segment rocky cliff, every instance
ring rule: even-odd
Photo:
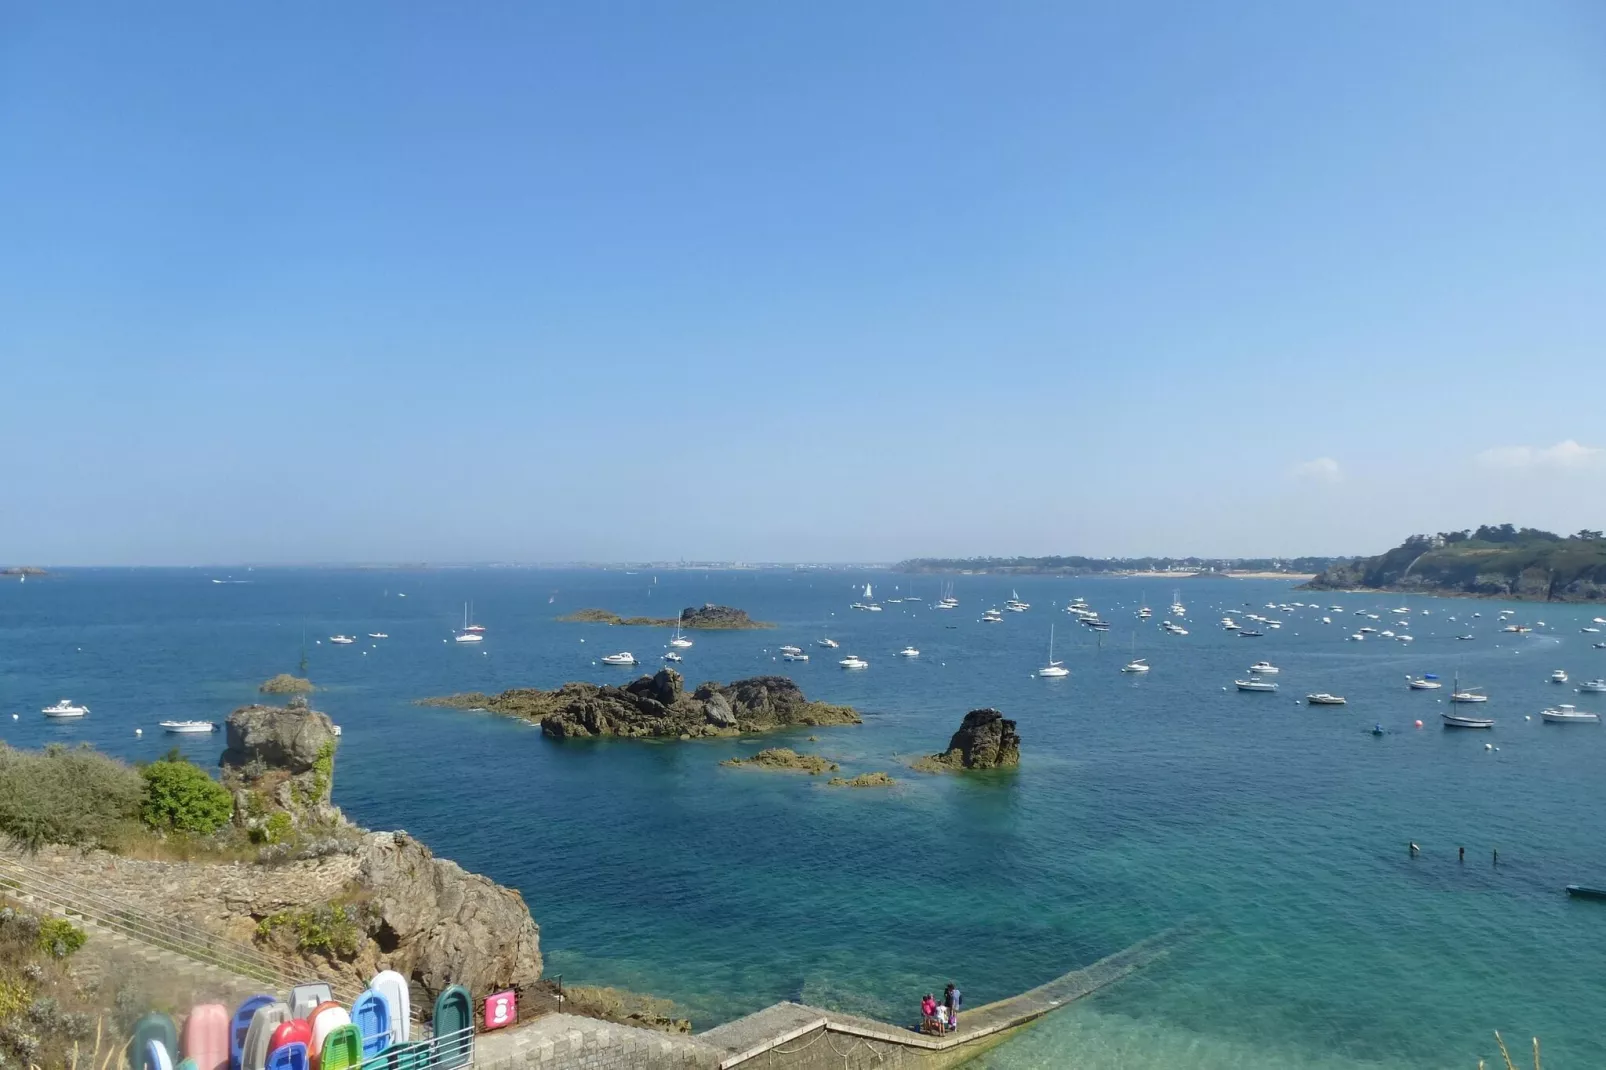
[[[274,814],[286,814],[290,825],[300,828],[341,823],[340,811],[331,803],[335,756],[338,740],[329,717],[309,707],[304,699],[295,698],[285,707],[254,705],[235,710],[226,721],[226,748],[221,758],[222,782],[235,796],[235,822],[251,829],[284,828],[283,820],[274,821]]]
[[[539,722],[545,735],[555,738],[606,736],[688,738],[758,732],[799,725],[819,726],[861,723],[859,715],[850,707],[810,701],[791,679],[774,676],[756,677],[723,685],[710,681],[687,693],[680,674],[668,668],[623,686],[569,683],[555,690],[513,689],[494,696],[477,693],[422,700],[425,704],[482,709]]]
[[[1546,531],[1486,526],[1477,530],[1412,536],[1399,546],[1379,555],[1336,562],[1305,584],[1303,590],[1381,590],[1442,595],[1466,595],[1542,601],[1606,601],[1606,540],[1597,532],[1583,532],[1565,538]]]
[[[960,727],[951,738],[946,751],[920,759],[914,763],[915,767],[927,771],[990,769],[1019,766],[1021,739],[1016,730],[1016,722],[1007,719],[995,708],[971,710],[966,714]]]

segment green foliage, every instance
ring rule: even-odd
[[[170,756],[144,767],[141,771],[147,789],[141,809],[141,819],[154,829],[209,835],[224,826],[232,816],[232,795],[199,767],[183,759],[175,760]]]
[[[262,939],[288,938],[296,950],[303,952],[316,952],[332,957],[350,958],[356,954],[364,935],[358,923],[361,911],[355,905],[326,904],[308,909],[281,911],[262,919],[257,926],[257,936]]]
[[[1454,532],[1412,536],[1396,547],[1377,556],[1339,563],[1311,582],[1312,587],[1396,588],[1543,599],[1597,598],[1606,586],[1606,542],[1597,531],[1584,530],[1566,538],[1541,530],[1501,524]]]
[[[270,816],[261,828],[262,836],[260,841],[270,844],[278,844],[286,841],[293,834],[293,822],[289,814],[284,811],[277,811]]]
[[[332,738],[320,748],[312,764],[312,778],[311,783],[296,789],[297,800],[304,805],[314,804],[324,799],[329,791],[333,779],[335,742]]]
[[[144,795],[144,782],[138,772],[85,746],[72,750],[55,744],[42,753],[18,751],[0,744],[0,834],[32,851],[51,843],[90,846],[102,844],[122,825],[136,818]]]
[[[59,918],[44,918],[39,924],[38,946],[41,951],[58,959],[65,958],[82,948],[87,938],[86,933],[65,919]]]

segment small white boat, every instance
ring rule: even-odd
[[[169,720],[159,722],[159,726],[169,733],[178,734],[195,734],[210,733],[216,730],[214,722],[191,720]]]
[[[348,645],[353,644],[357,641],[354,637],[342,634],[340,635],[331,636],[329,641],[333,644],[340,645]]]
[[[1036,677],[1051,678],[1060,678],[1070,676],[1070,671],[1064,667],[1062,663],[1054,659],[1054,626],[1051,622],[1050,640],[1047,665],[1036,672]]]
[[[1587,693],[1606,694],[1606,679],[1596,679],[1583,682],[1579,685],[1578,690],[1581,693]]]
[[[876,603],[872,603],[862,607],[869,612],[882,612],[883,610],[882,606]]]
[[[385,639],[389,638],[388,633],[378,632],[373,633],[368,633],[368,637],[374,639]]]
[[[678,663],[683,661],[683,656],[672,650],[661,655],[661,659],[665,661]]]
[[[89,711],[88,707],[75,705],[68,699],[63,698],[55,705],[43,708],[41,712],[47,717],[58,718],[75,718],[85,716]]]
[[[1140,608],[1138,612],[1139,618],[1146,620],[1152,618],[1152,610],[1146,605]]]
[[[1322,692],[1307,695],[1306,700],[1308,705],[1346,705],[1346,699],[1342,696]]]
[[[784,645],[779,648],[779,652],[783,654],[797,654],[802,653],[802,649],[794,645]]]
[[[617,666],[632,666],[637,664],[637,660],[631,652],[620,652],[604,656],[600,660],[605,664]]]
[[[912,646],[907,646],[899,652],[898,656],[906,658],[917,658],[921,652]]]
[[[1445,712],[1440,715],[1445,727],[1476,729],[1491,729],[1494,725],[1494,719],[1477,717],[1460,714]]]
[[[1250,692],[1276,692],[1280,686],[1276,682],[1256,679],[1236,680],[1235,685],[1239,691]]]
[[[1129,673],[1140,674],[1149,672],[1151,668],[1146,662],[1147,659],[1137,658],[1128,662],[1121,670],[1124,673]]]
[[[870,666],[868,661],[859,657],[851,654],[840,660],[839,664],[843,669],[854,670],[866,669]]]
[[[1600,633],[1601,629],[1597,627],[1586,627],[1581,627],[1581,632],[1585,633],[1596,634]]]
[[[1239,630],[1241,626],[1236,621],[1231,618],[1223,618],[1221,623],[1223,628],[1230,631]]]
[[[693,641],[683,635],[682,628],[683,612],[677,615],[677,622],[675,631],[669,643],[671,647],[683,649],[693,647]]]
[[[1252,674],[1276,674],[1280,672],[1279,668],[1267,661],[1262,660],[1254,664],[1249,667],[1248,672]]]
[[[782,657],[784,661],[793,662],[806,662],[810,659],[808,654],[800,652],[793,653],[783,653]]]
[[[998,609],[994,608],[984,612],[980,620],[984,623],[1001,623],[1003,620],[1002,614]]]
[[[455,641],[459,643],[478,643],[483,641],[484,636],[478,633],[465,631],[459,634],[455,637]]]
[[[1578,710],[1574,706],[1567,704],[1559,704],[1555,707],[1546,709],[1541,711],[1541,716],[1544,721],[1550,723],[1600,723],[1600,716],[1596,713]]]
[[[1024,612],[1030,608],[1030,604],[1022,601],[1018,598],[1018,593],[1012,590],[1010,599],[1006,601],[1005,607],[1008,611],[1015,612]]]
[[[822,638],[817,641],[816,645],[823,648],[836,649],[840,644],[836,641],[829,638]]]
[[[1466,635],[1457,636],[1457,641],[1473,641],[1476,637],[1470,633]]]
[[[1442,688],[1442,683],[1427,676],[1417,677],[1410,677],[1408,674],[1407,679],[1409,688],[1415,690],[1436,690]]]
[[[1488,701],[1487,695],[1483,694],[1482,688],[1470,688],[1463,689],[1459,686],[1459,682],[1457,678],[1453,684],[1452,693],[1449,699],[1451,703],[1472,704],[1483,703]]]
[[[1549,678],[1549,682],[1556,684],[1565,684],[1570,680],[1564,669],[1558,669],[1553,671]]]

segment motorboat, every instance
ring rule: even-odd
[[[1152,618],[1152,610],[1146,605],[1140,608],[1138,612],[1138,618],[1145,620]]]
[[[464,631],[455,637],[455,642],[462,643],[478,643],[483,641],[483,635],[473,632]]]
[[[1570,680],[1564,669],[1558,669],[1553,671],[1549,678],[1549,682],[1556,684],[1566,684]]]
[[[995,608],[984,611],[981,620],[984,623],[1001,623],[1003,619],[1001,611]]]
[[[1457,641],[1473,641],[1476,637],[1470,633],[1466,635],[1457,636]]]
[[[801,652],[787,652],[782,654],[783,660],[790,662],[807,662],[809,659],[809,655]]]
[[[1279,673],[1280,669],[1271,663],[1267,661],[1262,660],[1251,665],[1248,670],[1249,673],[1254,674],[1266,675]]]
[[[1408,688],[1414,690],[1436,690],[1442,688],[1442,683],[1431,674],[1426,674],[1420,677],[1414,677],[1407,676]]]
[[[866,611],[873,612],[882,612],[883,610],[882,606],[876,603],[871,603],[863,607]]]
[[[1559,704],[1555,707],[1546,709],[1541,711],[1541,718],[1548,723],[1600,723],[1600,717],[1598,713],[1582,711],[1569,704]]]
[[[906,658],[915,658],[919,656],[920,651],[911,645],[906,647],[899,651],[898,656]]]
[[[1108,631],[1111,627],[1110,622],[1105,621],[1097,617],[1084,617],[1081,623],[1094,630],[1101,631]]]
[[[213,722],[193,720],[169,720],[159,722],[159,726],[167,732],[174,734],[195,734],[210,733],[216,731],[216,726]]]
[[[1264,633],[1257,630],[1239,628],[1236,632],[1240,638],[1255,638],[1264,637]]]
[[[1240,630],[1241,626],[1236,621],[1229,617],[1223,617],[1221,623],[1222,627],[1226,630],[1231,631]]]
[[[1600,633],[1601,629],[1597,627],[1587,627],[1587,626],[1580,629],[1582,633],[1596,634]]]
[[[783,654],[797,654],[802,653],[802,649],[794,645],[784,645],[779,648],[779,652]]]
[[[68,699],[63,698],[57,704],[43,708],[41,712],[47,717],[56,718],[76,718],[84,716],[89,712],[88,707],[75,705]]]
[[[678,663],[683,661],[683,656],[672,650],[661,655],[661,659],[669,662]]]
[[[354,637],[342,634],[330,637],[330,643],[338,645],[348,645],[353,644],[357,641]]]
[[[1596,679],[1583,682],[1579,685],[1578,690],[1581,693],[1587,693],[1606,694],[1606,679]]]
[[[1362,626],[1359,630],[1360,633],[1365,634],[1375,634],[1379,629],[1369,626]]]
[[[1050,640],[1047,665],[1037,671],[1036,677],[1057,678],[1070,676],[1069,670],[1065,668],[1061,662],[1054,659],[1054,627],[1051,622]]]
[[[1149,672],[1151,668],[1143,658],[1135,658],[1127,663],[1121,670],[1124,673],[1140,674]]]
[[[389,638],[388,633],[378,632],[373,633],[368,633],[368,637],[372,639],[385,639]]]
[[[1013,612],[1024,612],[1030,608],[1030,604],[1020,600],[1016,591],[1012,590],[1010,599],[1006,601],[1005,606],[1006,610]]]
[[[620,652],[604,656],[600,659],[603,664],[618,666],[633,666],[637,664],[637,660],[633,654],[629,652]]]
[[[1356,633],[1352,633],[1349,637],[1349,641],[1364,641],[1366,637],[1363,633],[1358,632]]]
[[[1495,723],[1493,719],[1472,716],[1448,712],[1443,712],[1441,716],[1444,726],[1448,728],[1489,729],[1493,727]]]
[[[1307,704],[1315,706],[1319,705],[1330,706],[1345,705],[1347,700],[1343,697],[1324,692],[1308,694],[1306,698]]]
[[[822,638],[817,640],[816,645],[823,648],[834,649],[838,648],[840,644],[836,641],[829,638]]]
[[[850,670],[867,669],[869,666],[869,662],[855,655],[850,655],[840,660],[839,664],[842,668]]]
[[[1236,680],[1235,685],[1239,691],[1250,692],[1276,692],[1279,688],[1278,682],[1256,679]]]

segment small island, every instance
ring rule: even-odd
[[[924,772],[943,772],[1005,768],[1018,766],[1020,759],[1020,738],[1016,731],[1016,722],[1004,718],[999,710],[989,708],[970,711],[951,738],[946,751],[917,759],[911,763],[912,768]]]
[[[819,756],[799,753],[788,748],[767,748],[747,758],[732,758],[719,762],[721,766],[804,772],[812,776],[827,772],[835,772],[840,768],[837,764]]]
[[[1432,535],[1414,535],[1395,548],[1377,556],[1340,561],[1323,570],[1300,589],[1352,591],[1365,590],[1563,602],[1606,602],[1606,533],[1586,530],[1565,537],[1541,530],[1504,524]]]
[[[689,630],[753,630],[774,628],[773,623],[752,620],[745,611],[731,607],[710,604],[699,607],[687,607],[678,618],[623,617],[609,610],[594,608],[581,609],[556,618],[561,622],[598,623],[624,626],[679,627]]]
[[[296,677],[288,673],[280,673],[265,681],[258,688],[259,692],[271,694],[289,694],[310,693],[316,689],[309,679]]]
[[[888,774],[882,771],[878,771],[860,774],[852,778],[832,777],[826,784],[830,787],[841,787],[858,788],[891,786],[895,784],[896,780]]]
[[[47,576],[49,574],[45,569],[33,566],[15,566],[0,569],[0,576],[14,576],[26,578],[30,576],[39,577]]]
[[[493,696],[477,692],[420,700],[423,705],[485,710],[538,723],[546,736],[557,739],[611,736],[629,738],[683,738],[728,736],[769,731],[783,727],[859,724],[862,720],[853,708],[808,700],[792,679],[775,676],[753,677],[724,685],[709,681],[688,692],[679,673],[667,668],[622,686],[569,682],[554,690],[512,689]]]

